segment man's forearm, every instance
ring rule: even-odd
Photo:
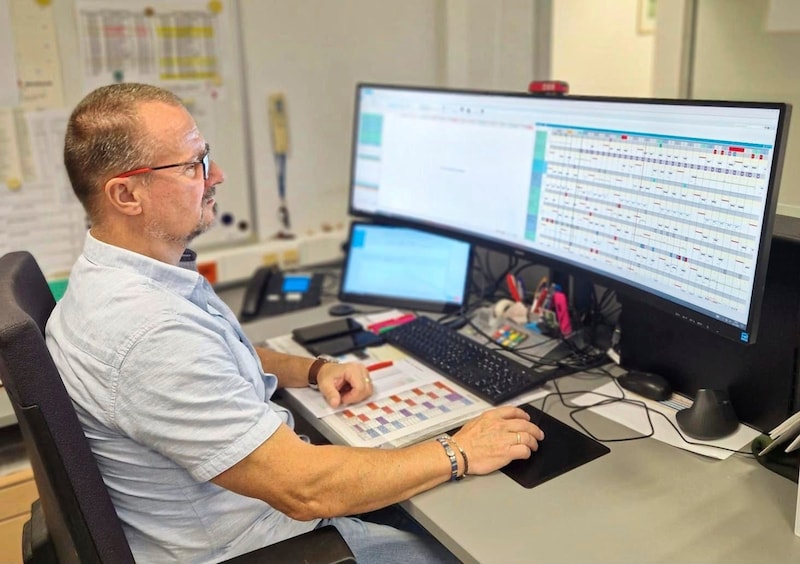
[[[310,358],[291,355],[274,351],[261,347],[255,347],[264,371],[276,375],[281,388],[292,387],[304,387],[308,385],[308,371],[314,359]]]

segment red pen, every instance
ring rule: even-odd
[[[517,279],[513,274],[509,273],[506,276],[506,281],[510,295],[515,302],[521,302],[522,298],[519,293],[517,285]]]
[[[387,360],[388,361],[383,361],[372,364],[367,366],[367,371],[372,372],[384,368],[389,367],[393,365],[393,361]]]
[[[414,319],[417,315],[409,313],[396,318],[382,321],[367,326],[368,330],[374,333],[380,333],[401,324]]]

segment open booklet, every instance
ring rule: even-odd
[[[759,456],[762,456],[782,445],[789,443],[783,450],[787,453],[792,452],[800,448],[800,412],[798,412],[788,418],[770,431],[769,436],[773,441],[760,451]]]

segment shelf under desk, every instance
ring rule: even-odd
[[[402,503],[404,509],[464,562],[722,562],[800,562],[800,538],[793,535],[797,484],[766,470],[753,460],[737,456],[719,462],[672,447],[650,438],[609,444],[612,452],[528,490],[499,471],[487,476],[470,476],[458,482],[446,483]],[[244,325],[245,332],[256,342],[285,333],[296,327],[328,319],[325,306]],[[627,428],[587,411],[581,419],[596,436],[605,438],[633,436]],[[300,416],[306,417],[330,442],[343,443],[342,439],[298,405],[291,405]],[[583,378],[572,376],[559,381],[563,391],[574,391],[596,386]],[[571,425],[567,409],[551,400],[546,411]]]

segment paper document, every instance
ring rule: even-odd
[[[679,448],[717,459],[726,459],[733,453],[726,449],[739,450],[758,436],[760,432],[745,425],[741,424],[736,432],[727,437],[712,441],[701,441],[686,437],[699,445],[689,444],[684,441],[673,427],[659,415],[650,413],[654,431],[653,438]],[[625,402],[614,402],[590,408],[591,411],[630,428],[643,434],[648,434],[650,430],[646,412],[641,406]],[[635,399],[642,402],[651,409],[662,413],[677,427],[675,415],[679,409],[691,406],[691,401],[677,394],[665,402],[656,402],[627,392],[629,399]],[[610,382],[589,393],[583,395],[574,400],[577,405],[587,406],[609,400],[606,396],[620,397],[620,391],[614,383]],[[712,448],[718,446],[724,448]]]
[[[391,366],[370,372],[374,390],[373,396],[362,402],[335,408],[330,407],[319,392],[308,388],[292,388],[286,390],[316,416],[320,418],[344,439],[348,445],[362,447],[403,446],[431,436],[459,425],[492,406],[488,404],[410,357],[392,362]]]
[[[391,366],[370,372],[373,385],[373,395],[366,401],[374,401],[378,398],[386,398],[392,395],[411,388],[423,386],[439,380],[441,376],[412,359],[407,358],[393,361]],[[288,388],[287,392],[299,400],[315,417],[321,418],[368,402],[335,408],[330,407],[319,392],[310,388]],[[368,366],[371,361],[365,362]]]
[[[413,443],[457,426],[489,408],[488,404],[443,378],[439,378],[431,382],[402,390],[385,397],[374,397],[362,403],[350,406],[322,419],[351,446],[373,447],[388,446],[398,447]]]

